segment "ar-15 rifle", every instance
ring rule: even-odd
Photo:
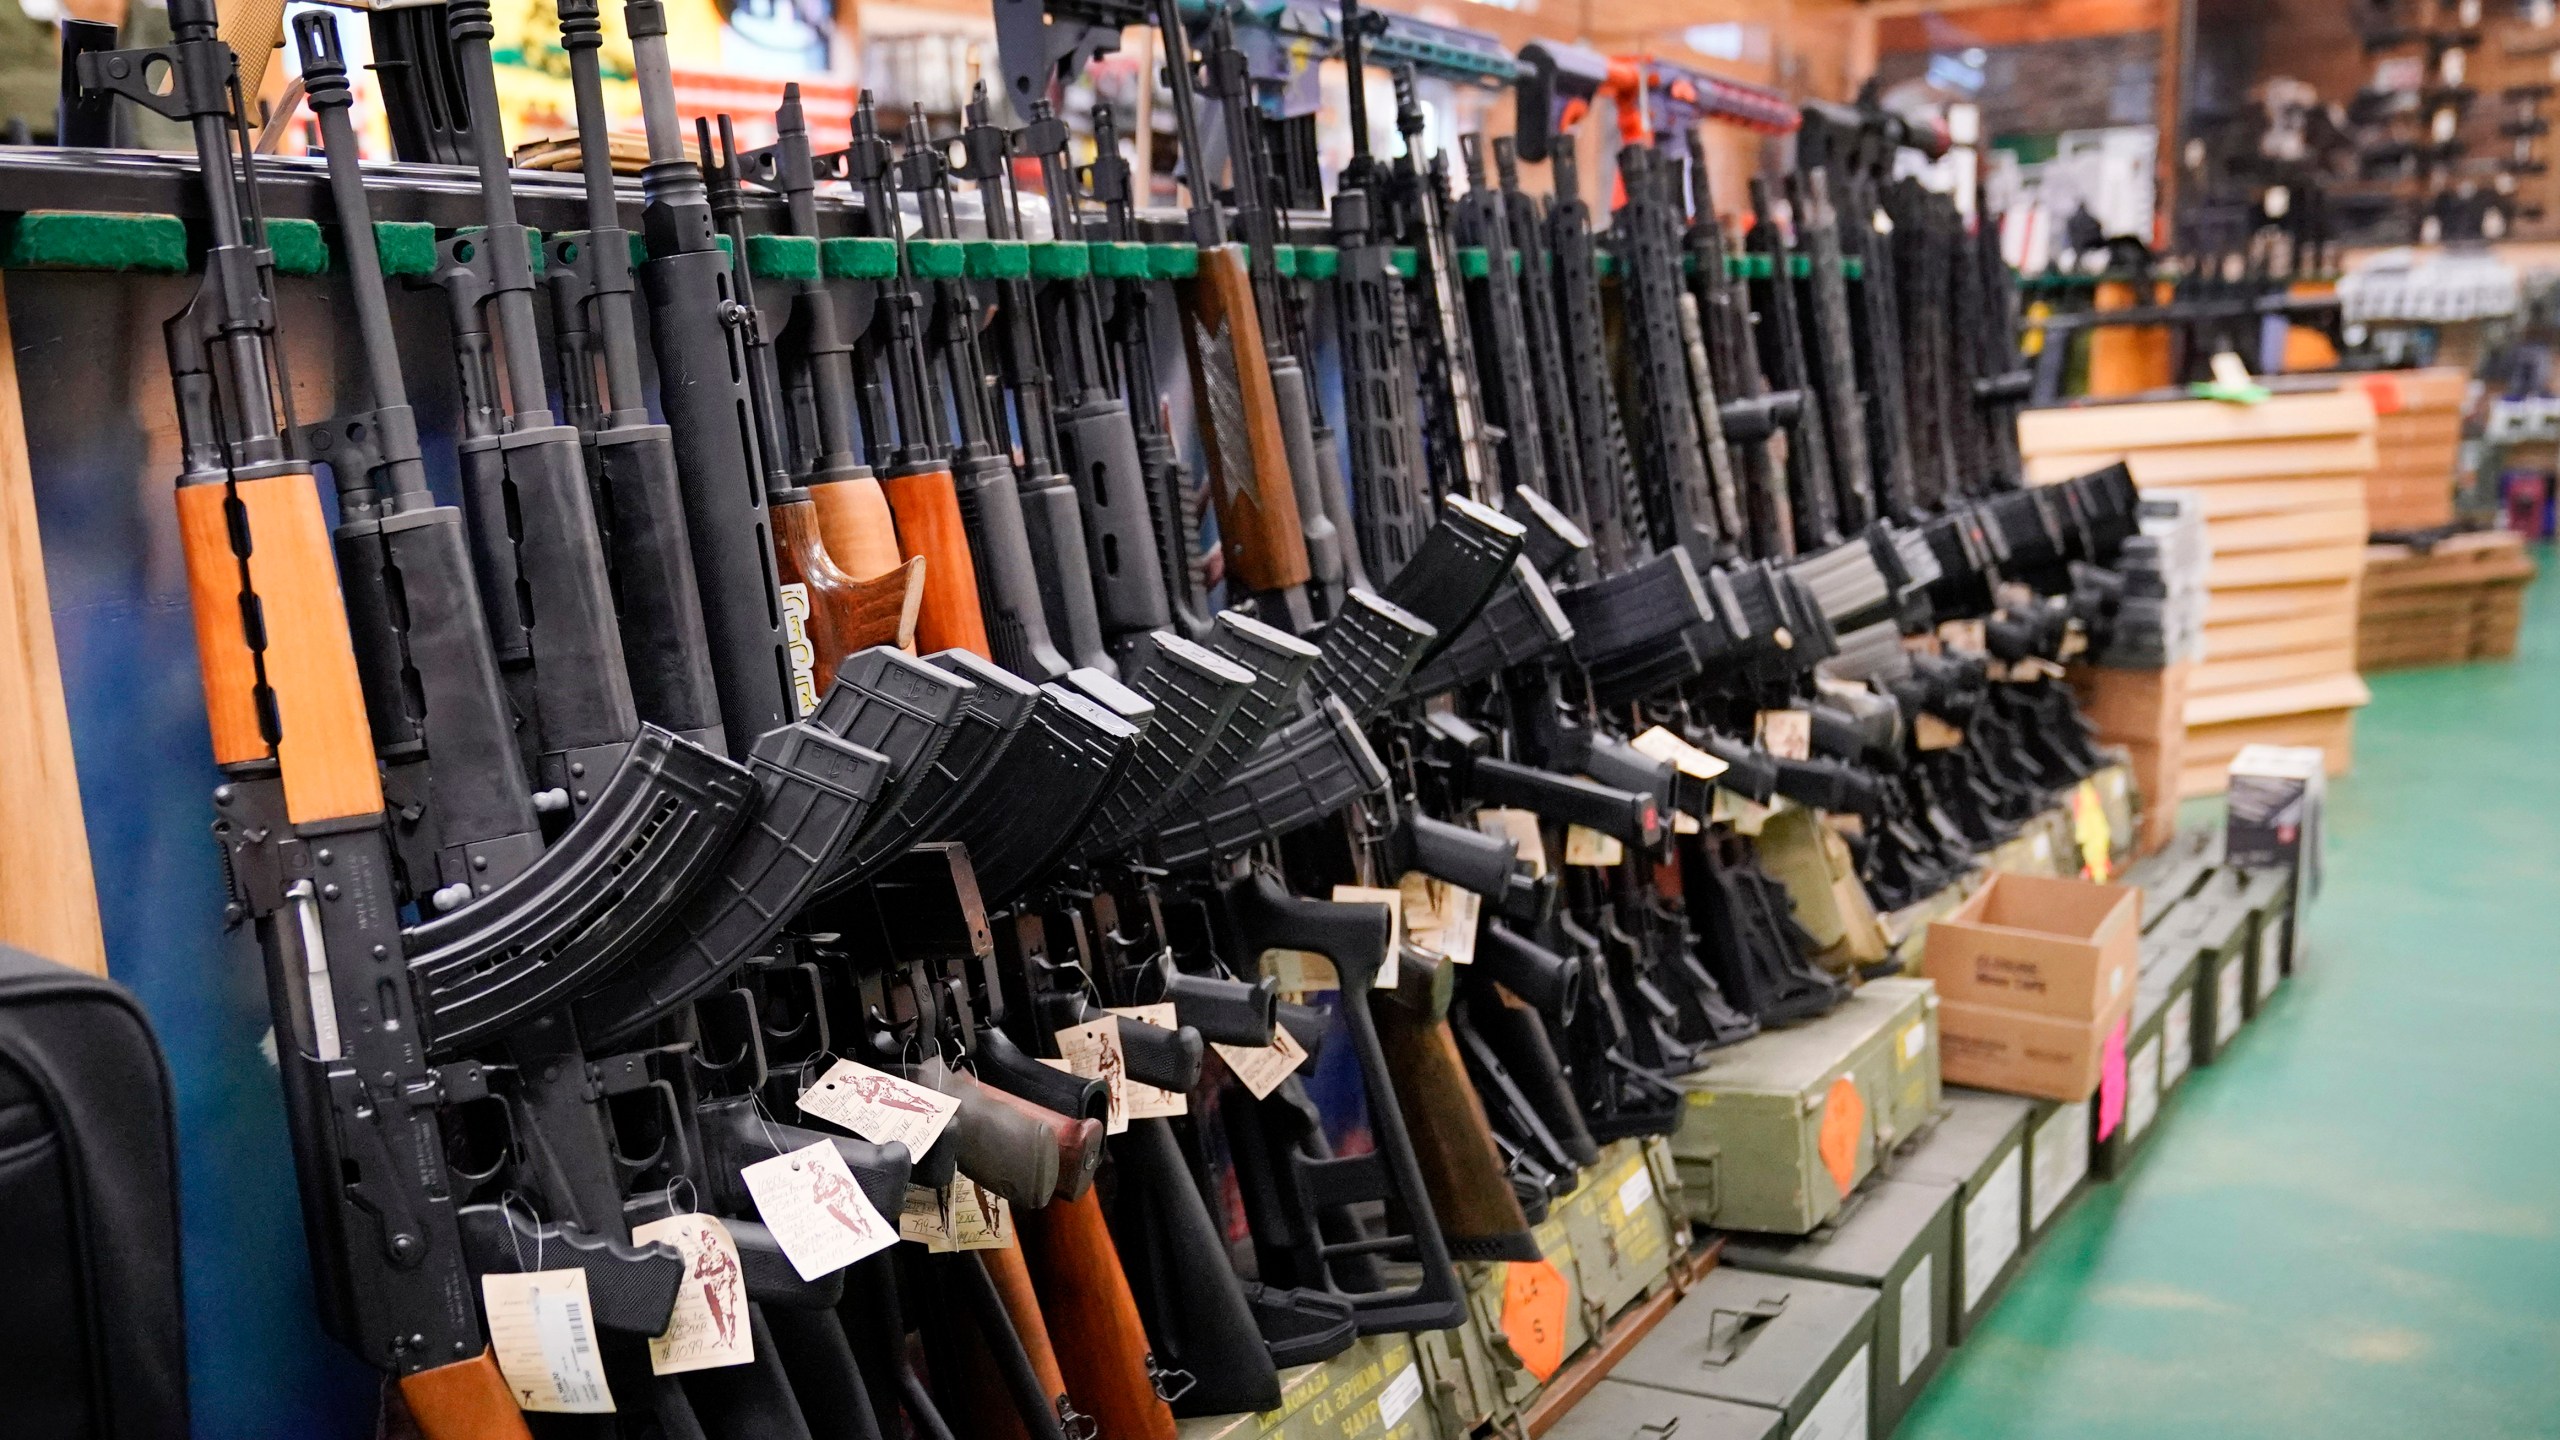
[[[1703,138],[1690,131],[1688,163],[1692,208],[1686,234],[1686,255],[1718,394],[1726,397],[1720,427],[1741,462],[1742,509],[1747,517],[1750,553],[1763,560],[1793,555],[1797,548],[1793,507],[1787,488],[1787,430],[1802,412],[1800,392],[1770,392],[1761,367],[1748,290],[1730,270],[1733,257],[1714,204]]]
[[[1481,330],[1477,355],[1493,362],[1482,370],[1498,431],[1505,495],[1524,489],[1546,497],[1550,490],[1548,433],[1542,419],[1526,321],[1521,304],[1508,203],[1489,181],[1481,137],[1472,133],[1458,138],[1470,192],[1458,202],[1453,234],[1458,242],[1482,251],[1486,272],[1480,285],[1471,286],[1479,302],[1470,308]]]
[[[1701,571],[1730,555],[1735,537],[1722,531],[1716,472],[1725,456],[1710,451],[1702,434],[1682,321],[1676,217],[1667,165],[1653,147],[1633,144],[1620,151],[1619,162],[1625,197],[1608,238],[1620,269],[1625,344],[1621,348],[1621,391],[1634,398],[1636,464],[1650,529],[1659,545],[1679,544]]]
[[[1041,578],[1032,550],[1012,460],[1003,444],[978,335],[979,305],[966,279],[953,266],[924,285],[932,302],[927,333],[958,423],[951,465],[970,548],[977,561],[980,599],[997,662],[1034,683],[1062,678],[1072,667],[1053,641],[1043,605]],[[917,197],[922,241],[954,261],[962,258],[947,155],[931,138],[920,107],[912,107],[904,149],[896,164],[899,187]]]
[[[1447,219],[1445,158],[1425,159],[1419,149],[1424,123],[1410,66],[1392,71],[1397,103],[1397,125],[1405,146],[1394,167],[1395,230],[1416,254],[1417,333],[1425,339],[1421,346],[1425,430],[1435,496],[1458,494],[1479,504],[1495,505],[1498,467],[1482,412],[1478,376]]]
[[[1566,376],[1566,351],[1557,310],[1553,257],[1538,204],[1520,189],[1517,151],[1511,136],[1491,142],[1512,247],[1520,259],[1521,306],[1537,399],[1541,413],[1550,494],[1577,526],[1588,533],[1588,484],[1584,475],[1584,451],[1571,385]],[[1577,577],[1589,566],[1577,566]]]
[[[1812,353],[1831,460],[1838,527],[1843,534],[1863,531],[1876,516],[1873,459],[1867,431],[1865,398],[1859,390],[1838,214],[1834,206],[1828,173],[1819,167],[1799,170],[1788,178],[1789,205],[1796,241],[1806,263],[1803,294],[1807,297],[1805,343]]]
[[[1748,238],[1751,252],[1764,258],[1770,274],[1754,278],[1757,341],[1763,369],[1777,389],[1798,392],[1808,412],[1815,404],[1791,272],[1794,253],[1777,220],[1768,181],[1756,177],[1749,183],[1753,225]],[[1833,458],[1822,425],[1802,422],[1794,432],[1789,450],[1791,497],[1797,547],[1803,551],[1826,549],[1840,539]]]

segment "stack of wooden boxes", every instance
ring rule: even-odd
[[[2445,366],[2421,370],[2399,371],[2364,377],[2362,383],[2376,410],[2377,465],[2365,483],[2369,525],[2374,532],[2422,530],[2449,525],[2453,520],[2463,414],[2470,379],[2466,370]]]
[[[2362,387],[2280,394],[2253,406],[2202,400],[2054,408],[2022,414],[2019,433],[2032,481],[2049,484],[2124,460],[2139,486],[2190,489],[2202,498],[2212,550],[2204,656],[2186,679],[2179,793],[2188,796],[2219,793],[2230,761],[2246,743],[2321,746],[2333,771],[2343,772],[2350,761],[2353,714],[2370,696],[2356,672],[2357,597],[2368,532],[2365,485],[2376,464],[2374,405]]]
[[[2372,670],[2461,663],[2469,660],[2512,656],[2516,644],[2525,587],[2537,570],[2524,551],[2521,537],[2511,532],[2493,531],[2451,537],[2423,550],[2399,543],[2369,546],[2358,634],[2358,668]]]

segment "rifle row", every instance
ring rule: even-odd
[[[1596,229],[1568,135],[1541,138],[1554,195],[1531,198],[1510,141],[1426,154],[1409,69],[1397,71],[1398,156],[1368,153],[1363,49],[1378,19],[1344,0],[1356,152],[1326,204],[1304,124],[1268,112],[1229,13],[1155,0],[1190,193],[1188,247],[1153,246],[1107,110],[1087,167],[1045,98],[1007,129],[982,90],[956,135],[886,134],[867,95],[830,151],[787,90],[770,148],[740,152],[729,120],[678,122],[659,0],[626,0],[649,153],[632,235],[604,140],[599,0],[560,0],[580,132],[586,229],[538,236],[520,222],[499,129],[486,0],[443,7],[484,214],[401,280],[442,293],[459,409],[446,501],[408,398],[334,17],[297,15],[293,35],[323,146],[362,379],[338,416],[302,423],[275,329],[275,261],[235,71],[206,0],[172,0],[172,45],[78,57],[77,80],[192,126],[212,241],[196,298],[165,327],[185,464],[177,482],[233,907],[262,945],[320,1308],[332,1333],[388,1375],[429,1440],[525,1433],[518,1412],[615,1412],[615,1434],[1171,1436],[1178,1418],[1276,1407],[1280,1373],[1376,1334],[1461,1324],[1461,1261],[1539,1258],[1530,1232],[1610,1139],[1666,1133],[1717,1047],[1837,1005],[1857,976],[1822,956],[1745,832],[1778,803],[1824,811],[1879,904],[1934,893],[2099,763],[2053,660],[2107,621],[2134,502],[2123,470],[2023,489],[2009,417],[2021,392],[2006,271],[1944,198],[1885,176],[1904,131],[1876,111],[1808,111],[1806,167],[1752,193],[1747,233],[1717,215],[1695,142],[1622,148],[1623,203]],[[1321,206],[1331,245],[1294,245],[1288,213]],[[1051,236],[1025,234],[1024,172],[1037,171]]]

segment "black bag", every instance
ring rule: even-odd
[[[0,945],[0,1230],[9,1240],[0,1254],[0,1373],[0,1431],[47,1440],[175,1440],[188,1434],[174,1132],[169,1074],[151,1027],[132,996],[118,984]]]

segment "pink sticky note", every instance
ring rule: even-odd
[[[2101,1074],[2099,1082],[2096,1136],[2101,1143],[2112,1134],[2123,1118],[2128,1088],[2128,1069],[2126,1043],[2130,1016],[2120,1020],[2103,1042]]]

